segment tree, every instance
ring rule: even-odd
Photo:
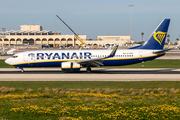
[[[141,33],[142,37],[142,44],[143,42],[143,37],[144,33],[143,32]]]
[[[170,35],[168,33],[167,38],[168,40],[170,36]]]
[[[179,38],[176,38],[177,42],[177,46],[178,44]]]
[[[169,33],[167,36],[168,48],[169,48],[170,41],[169,37],[170,37]]]

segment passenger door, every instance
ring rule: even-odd
[[[29,54],[25,53],[24,52],[23,57],[24,62],[28,62],[28,55]]]
[[[143,52],[141,51],[139,51],[139,60],[143,60]]]

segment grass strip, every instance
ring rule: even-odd
[[[176,59],[175,60],[173,59],[174,60],[170,59],[158,59],[151,61],[147,61],[143,63],[139,63],[130,65],[120,66],[105,66],[105,68],[176,68],[180,68],[180,60]],[[142,66],[143,64],[143,67]]]
[[[131,81],[127,82],[109,81],[0,81],[0,87],[6,86],[7,87],[13,87],[17,89],[20,88],[26,90],[29,88],[33,89],[36,92],[38,89],[39,88],[45,89],[47,87],[51,89],[54,88],[71,89],[84,89],[88,88],[93,89],[97,88],[100,89],[106,88],[115,89],[124,88],[128,89],[132,88],[136,89],[151,88],[161,88],[159,87],[166,88],[171,88],[180,89],[180,81]]]

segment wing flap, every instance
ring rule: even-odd
[[[80,61],[78,61],[78,63],[84,66],[88,66],[87,65],[95,67],[99,67],[100,65],[103,66],[102,62],[103,60],[102,59],[104,58],[100,58],[96,59],[91,59]]]
[[[95,67],[99,67],[100,65],[94,62],[89,62],[89,65]]]

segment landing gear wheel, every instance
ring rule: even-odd
[[[21,69],[22,74],[24,71],[24,69]]]
[[[91,68],[89,67],[88,66],[86,70],[89,74],[91,72]]]

